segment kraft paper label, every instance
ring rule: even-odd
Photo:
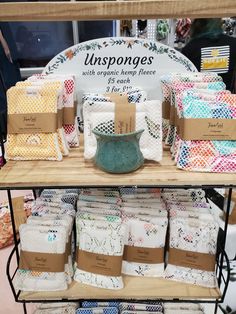
[[[65,253],[61,254],[48,253],[30,252],[21,250],[20,255],[20,261],[19,268],[33,271],[44,272],[63,272],[64,270],[65,260],[67,263],[67,260],[65,256]]]
[[[18,197],[12,198],[12,203],[14,214],[14,218],[17,232],[18,230],[19,232],[19,226],[22,224],[26,223],[27,218],[26,213],[24,209],[24,198],[25,197],[22,196]]]
[[[178,133],[182,140],[236,140],[236,119],[187,119],[179,118]]]
[[[123,260],[130,262],[144,263],[148,264],[163,263],[164,261],[164,248],[150,248],[131,246],[125,245],[124,250]]]
[[[209,271],[215,271],[215,255],[210,255],[210,254],[188,251],[172,248],[170,248],[169,251],[168,263],[171,264],[178,266],[187,267],[200,270]]]
[[[171,106],[170,109],[170,118],[168,119],[170,119],[169,123],[171,124],[169,125],[175,125],[175,122],[177,114],[176,108],[173,106]]]
[[[107,94],[115,104],[115,133],[118,134],[123,134],[133,132],[135,131],[136,108],[136,105],[133,103],[129,103],[128,100],[128,96],[126,95],[120,95],[115,93],[113,94]]]
[[[60,110],[59,109],[58,114],[54,113],[43,113],[21,114],[8,114],[8,133],[11,134],[24,134],[45,133],[54,133],[56,132],[58,127],[60,128],[62,125],[62,111]]]
[[[162,104],[162,117],[165,119],[169,120],[170,118],[170,113],[171,105],[170,101],[163,101]]]
[[[76,109],[75,107],[65,107],[63,110],[63,122],[64,126],[66,124],[73,124],[75,123]]]
[[[82,270],[94,273],[96,274],[112,276],[121,276],[122,256],[111,256],[107,255],[88,252],[83,250],[77,249],[77,267]]]

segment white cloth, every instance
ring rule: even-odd
[[[66,243],[67,239],[67,231],[65,227],[61,226],[54,226],[54,227],[30,225],[26,224],[22,224],[19,229],[20,236],[21,242],[21,250],[27,251],[43,253],[56,253],[60,254],[65,252]],[[16,285],[17,289],[24,291],[52,291],[63,290],[67,289],[67,277],[64,271],[62,272],[36,272],[28,270],[22,269],[18,269],[16,276]]]
[[[174,248],[188,251],[192,252],[207,253],[212,255],[216,254],[217,241],[217,237],[219,228],[218,224],[213,220],[206,220],[204,221],[192,218],[175,218],[170,220],[170,225],[169,248]],[[168,263],[167,267],[165,270],[165,278],[173,280],[180,281],[197,285],[213,288],[217,286],[216,275],[214,271],[207,271],[195,269],[189,267],[185,267],[173,265]]]
[[[120,223],[101,221],[99,220],[95,221],[83,220],[79,220],[78,224],[79,232],[79,244],[78,242],[79,249],[94,253],[115,256],[123,256],[125,230],[124,226]],[[77,267],[75,272],[74,279],[85,284],[108,289],[123,289],[123,281],[122,276],[109,276],[97,274],[89,272],[82,270]]]
[[[140,218],[140,216],[134,218],[126,216],[122,216],[123,222],[126,226],[126,230],[125,245],[130,246],[142,247],[147,248],[164,248],[165,244],[166,233],[167,227],[167,218],[162,217],[148,216]],[[123,260],[122,265],[122,273],[129,275],[136,276],[159,277],[163,276],[164,272],[164,255],[162,263],[149,264],[151,263],[142,263],[130,262]]]
[[[140,139],[140,148],[145,159],[160,161],[162,158],[162,110],[161,101],[157,100],[154,100],[141,103],[136,103],[136,130],[145,129]],[[84,126],[84,155],[85,159],[90,159],[94,157],[97,146],[96,138],[92,131],[94,129],[111,134],[114,133],[115,105],[113,102],[101,102],[87,101],[83,104]]]

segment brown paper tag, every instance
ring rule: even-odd
[[[185,119],[181,118],[179,120],[178,133],[182,140],[236,140],[236,119]]]
[[[170,106],[170,120],[169,121],[170,125],[175,125],[176,110],[177,109],[173,106]]]
[[[68,260],[68,256],[72,255],[71,254],[71,248],[72,234],[69,236],[69,239],[67,243],[66,242],[66,247],[65,252],[66,260]]]
[[[65,262],[67,262],[67,260],[65,256],[65,253],[61,254],[48,253],[30,252],[21,250],[20,255],[20,261],[19,268],[22,269],[41,272],[63,272],[64,270]]]
[[[106,94],[110,97],[111,101],[115,103],[115,133],[118,134],[130,133],[135,131],[136,111],[136,105],[133,103],[129,103],[128,100],[128,96],[126,95],[122,95],[114,93],[111,94]]]
[[[19,232],[19,226],[22,224],[26,223],[27,217],[26,213],[24,209],[24,198],[25,197],[22,196],[18,197],[12,198],[12,203],[14,214],[14,218],[17,232],[18,230]]]
[[[170,101],[163,101],[162,104],[162,117],[165,119],[169,120],[170,118],[170,111],[171,105]]]
[[[150,264],[163,263],[164,261],[164,248],[152,248],[138,247],[125,245],[124,250],[123,260],[125,260],[129,262],[133,262]]]
[[[204,253],[195,252],[182,250],[180,249],[170,248],[169,251],[168,263],[171,264],[178,266],[187,267],[200,270],[207,271],[215,271],[215,255],[212,255]]]
[[[57,113],[57,128],[60,128],[58,129],[62,128],[63,124],[63,121],[64,109],[59,109]]]
[[[77,248],[77,267],[82,270],[93,273],[102,275],[115,276],[121,276],[122,256],[111,256],[107,255],[88,252]]]
[[[57,114],[55,113],[34,113],[30,114],[8,114],[8,133],[11,134],[24,134],[45,133],[54,133],[57,131],[58,125],[58,121]]]
[[[74,124],[75,122],[76,111],[76,107],[65,107],[63,111],[63,125],[68,124]]]

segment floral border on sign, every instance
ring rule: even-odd
[[[187,70],[191,71],[195,70],[193,66],[190,61],[180,55],[175,49],[165,46],[157,47],[156,42],[147,42],[142,40],[136,39],[128,39],[130,40],[110,38],[102,42],[98,42],[94,41],[76,45],[76,46],[71,48],[59,54],[54,61],[54,63],[48,66],[47,69],[46,74],[50,74],[54,73],[54,70],[58,70],[59,66],[68,60],[72,60],[75,56],[84,51],[93,51],[108,47],[109,46],[117,46],[126,45],[128,49],[132,49],[134,45],[139,45],[157,54],[167,54],[169,58],[177,62],[182,64]]]

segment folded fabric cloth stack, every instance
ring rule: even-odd
[[[141,314],[150,313],[160,314],[163,313],[163,304],[159,302],[148,302],[148,301],[144,303],[142,302],[128,302],[106,301],[105,302],[99,301],[100,302],[92,301],[83,301],[81,305],[82,307],[77,309],[76,313],[83,314],[89,313],[92,314],[105,314],[128,313],[133,314],[141,312]],[[85,310],[89,310],[86,313]]]
[[[171,314],[204,314],[204,311],[201,305],[196,303],[164,303],[164,313]]]
[[[80,191],[79,199],[77,203],[76,228],[77,232],[76,242],[77,250],[76,269],[74,279],[85,284],[108,289],[123,289],[123,280],[121,274],[121,269],[124,246],[125,227],[122,224],[120,216],[120,209],[121,199],[118,191],[114,191],[105,189],[85,189]]]
[[[177,167],[186,170],[193,171],[216,172],[236,172],[236,140],[226,140],[216,139],[215,141],[213,136],[212,140],[183,140],[179,138],[176,151],[176,155]],[[214,119],[212,123],[219,124],[223,121],[232,121],[232,124],[236,122],[236,116],[235,95],[221,93],[217,93],[210,99],[206,100],[199,97],[195,94],[192,94],[187,91],[182,93],[181,100],[177,103],[178,107],[178,113],[179,117],[187,121],[189,119]]]
[[[121,302],[119,306],[120,313],[128,313],[132,314],[139,313],[143,314],[148,313],[152,313],[159,314],[163,313],[163,304],[160,302],[141,303],[140,302],[136,303],[128,302]]]
[[[140,148],[145,159],[151,160],[160,161],[162,157],[162,129],[161,127],[162,123],[161,119],[162,115],[162,110],[160,101],[156,100],[146,101],[146,92],[136,89],[128,92],[127,94],[129,102],[135,103],[135,129],[136,131],[144,129],[143,133],[140,140]],[[86,94],[84,97],[83,109],[84,123],[84,155],[85,159],[90,159],[94,157],[96,150],[97,144],[95,136],[92,132],[93,129],[108,134],[113,134],[115,131],[115,103],[111,100],[110,96],[95,94]]]
[[[129,275],[136,276],[162,277],[164,272],[164,250],[167,226],[168,221],[167,216],[167,212],[164,204],[160,197],[160,190],[156,189],[151,190],[147,189],[133,189],[133,193],[128,188],[127,190],[123,188],[121,193],[123,202],[121,210],[122,212],[122,223],[126,226],[125,247],[124,255],[122,265],[122,273]]]
[[[165,278],[173,280],[212,288],[217,287],[217,283],[215,271],[215,259],[219,226],[211,213],[209,205],[206,201],[204,191],[200,190],[177,190],[175,193],[170,190],[166,189],[162,192],[162,196],[166,203],[167,208],[169,212],[169,241],[168,262],[165,272]]]
[[[20,160],[62,160],[62,157],[69,155],[69,147],[79,146],[79,134],[77,122],[75,115],[74,103],[75,95],[75,83],[72,76],[41,76],[34,76],[23,82],[19,82],[7,92],[8,110],[8,132],[6,152],[7,159]]]
[[[21,85],[10,88],[7,93],[8,109],[8,118],[16,117],[23,114],[40,114],[55,115],[58,111],[58,94],[62,94],[62,88],[61,84],[53,83],[46,86],[37,86],[31,87],[21,86]],[[56,127],[54,132],[31,133],[12,133],[17,131],[10,131],[8,126],[9,133],[7,137],[6,155],[7,159],[20,160],[35,160],[39,159],[44,160],[62,160],[62,153],[59,142],[60,133]]]
[[[64,109],[64,116],[63,127],[65,134],[66,140],[70,148],[71,147],[79,147],[79,132],[77,118],[75,115],[76,111],[76,101],[75,82],[75,78],[71,75],[50,74],[50,75],[37,74],[30,77],[26,80],[35,83],[44,82],[61,81],[64,85],[63,99]],[[70,116],[68,118],[68,112]]]
[[[68,303],[64,302],[57,303],[59,302],[55,303],[43,303],[39,304],[37,308],[34,312],[34,314],[75,314],[79,303],[71,302]]]
[[[176,93],[174,99],[175,105],[177,109],[177,113],[179,118],[183,118],[181,114],[183,111],[183,104],[182,102],[183,96],[188,95],[192,102],[198,101],[200,100],[217,102],[224,99],[228,99],[229,101],[233,102],[234,97],[232,99],[227,96],[231,96],[235,96],[230,93],[231,92],[226,90],[208,89],[203,89],[191,88],[189,89],[185,89]],[[180,137],[177,131],[177,128],[175,128],[175,132],[173,141],[170,151],[171,149],[172,156],[175,160],[177,164],[177,161],[180,146],[182,142]],[[178,90],[183,87],[181,87],[182,83],[179,87],[177,83],[176,90]]]
[[[27,223],[20,226],[20,234],[21,244],[20,265],[16,275],[16,287],[21,290],[26,291],[49,291],[66,290],[71,281],[73,275],[72,254],[72,245],[71,243],[73,222],[75,214],[75,206],[79,191],[75,189],[68,192],[67,194],[65,190],[50,190],[50,194],[46,189],[42,192],[41,196],[34,201],[32,207],[32,216],[27,219]]]
[[[173,83],[189,83],[188,88],[193,87],[194,83],[199,83],[218,82],[222,81],[221,77],[214,73],[201,73],[198,72],[194,73],[174,73],[162,76],[161,78],[161,82],[163,98],[163,140],[167,145],[171,145],[173,141],[175,130],[172,120],[170,123],[170,108],[172,104],[172,87],[171,89]],[[201,85],[198,85],[198,88],[202,88]],[[211,88],[215,85],[211,86]]]

